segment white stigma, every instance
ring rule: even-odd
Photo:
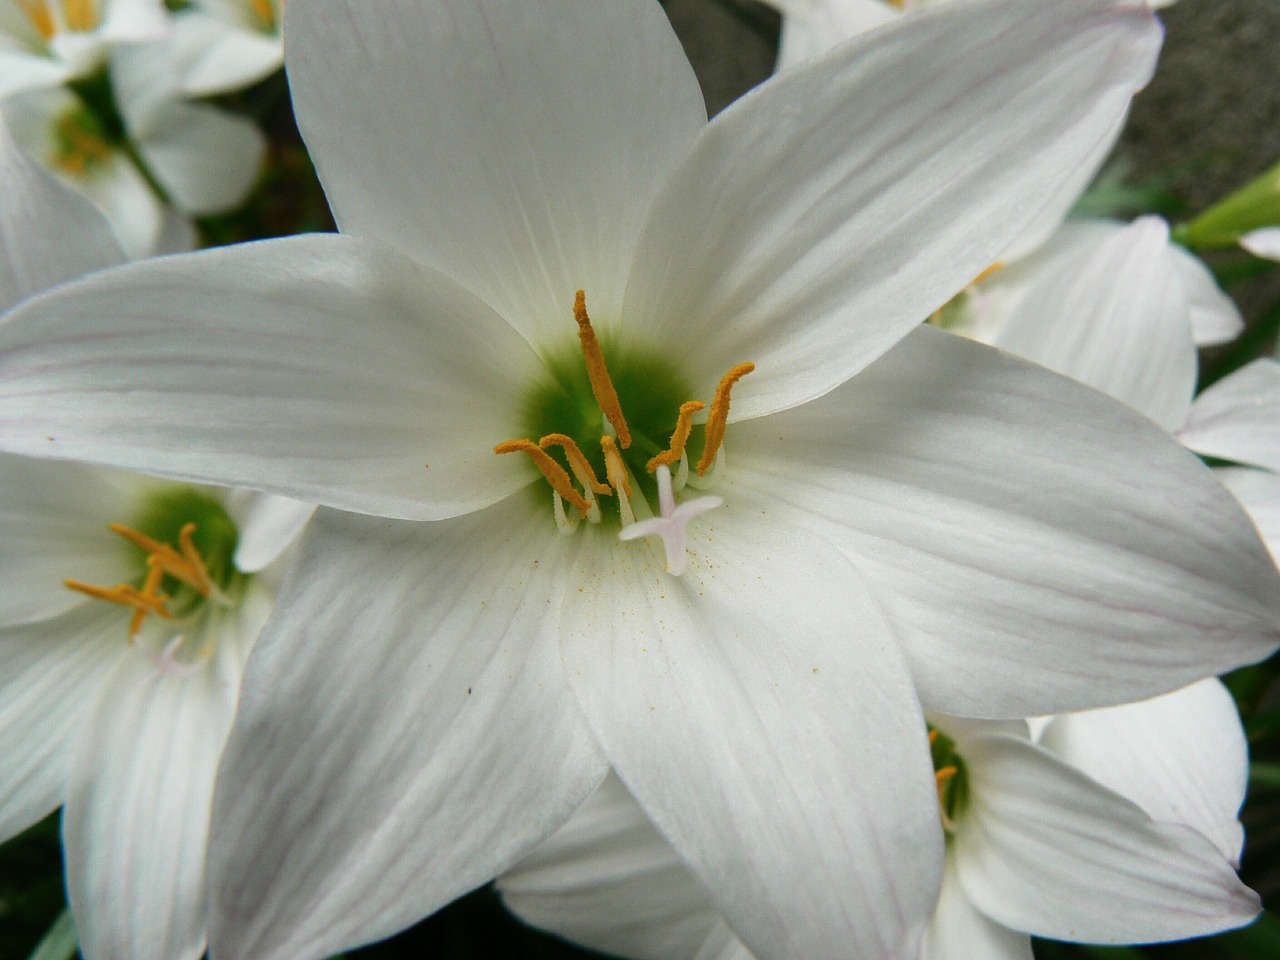
[[[619,539],[625,541],[655,535],[662,538],[666,557],[666,569],[669,574],[680,577],[686,565],[685,525],[695,517],[723,505],[723,499],[717,496],[701,496],[676,504],[673,490],[671,473],[667,464],[658,465],[656,473],[659,496],[660,516],[628,524],[619,533]]]

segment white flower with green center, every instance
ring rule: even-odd
[[[178,85],[186,95],[205,96],[238,90],[262,79],[280,68],[284,61],[281,26],[283,0],[192,0],[191,4],[175,16],[174,23]]]
[[[1244,735],[1232,698],[1215,678],[1152,700],[1052,719],[1039,746],[1028,739],[1027,723],[940,719],[930,734],[940,817],[947,835],[946,865],[939,900],[924,941],[921,960],[1031,960],[1031,936],[1087,943],[1147,943],[1211,934],[1246,924],[1258,914],[1259,898],[1235,876],[1243,834],[1237,815],[1244,798],[1247,759]],[[522,919],[592,948],[638,960],[750,960],[752,953],[731,931],[705,891],[617,778],[610,776],[561,829],[497,882],[505,901]]]
[[[161,0],[0,0],[0,100],[19,91],[55,85],[90,74],[102,65],[108,51],[115,45],[153,40],[164,36],[169,28],[168,18]]]
[[[64,804],[63,829],[68,892],[83,953],[88,960],[178,960],[203,956],[205,941],[205,857],[215,772],[232,718],[245,658],[269,611],[277,582],[264,568],[295,537],[307,508],[260,495],[243,495],[98,468],[0,455],[0,572],[7,587],[0,602],[0,839],[8,839]],[[124,258],[105,221],[86,201],[57,184],[20,152],[0,124],[0,307]]]
[[[648,0],[453,0],[429,4],[291,0],[286,58],[297,114],[344,235],[295,237],[132,265],[47,294],[0,325],[0,445],[10,450],[126,465],[187,479],[234,483],[324,502],[251,669],[219,779],[212,842],[212,949],[219,958],[315,958],[392,932],[505,869],[567,819],[612,765],[758,956],[905,956],[919,943],[940,883],[944,847],[920,705],[954,714],[1021,716],[1120,702],[1264,656],[1277,645],[1277,574],[1250,523],[1202,464],[1144,419],[1095,392],[985,347],[918,324],[993,260],[1109,133],[1152,68],[1159,32],[1145,7],[1113,2],[994,2],[917,17],[772,81],[707,124],[698,86],[659,5]]]

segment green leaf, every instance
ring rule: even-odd
[[[71,960],[76,954],[78,947],[77,935],[69,909],[64,909],[30,955],[29,960]]]
[[[1280,164],[1277,164],[1240,189],[1229,195],[1188,223],[1178,226],[1173,232],[1173,238],[1178,242],[1197,250],[1234,248],[1240,236],[1258,228],[1280,224]]]

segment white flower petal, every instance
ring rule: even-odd
[[[824,54],[838,44],[874,28],[895,20],[901,14],[892,5],[881,0],[844,0],[840,2],[796,2],[792,0],[770,0],[772,6],[782,10],[784,16],[775,71],[782,71]]]
[[[494,456],[493,445],[513,437],[522,426],[516,393],[538,361],[517,333],[458,285],[377,243],[332,235],[308,235],[135,263],[63,288],[14,312],[0,332],[0,446],[41,456],[80,458],[212,482],[266,489],[299,499],[392,516],[445,516],[484,507],[530,481],[525,458]]]
[[[72,745],[81,728],[86,710],[114,663],[126,653],[127,618],[114,617],[100,605],[82,604],[79,608],[53,620],[0,630],[0,755],[5,759],[0,779],[0,841],[7,840],[41,819],[65,800]]]
[[[618,778],[611,774],[564,826],[496,882],[508,907],[525,921],[590,948],[639,960],[693,960],[721,921],[710,900],[671,845],[660,835]]]
[[[1191,828],[1153,822],[1140,808],[1023,740],[994,735],[965,745],[970,805],[957,824],[954,840],[957,870],[965,891],[978,909],[1001,924],[1039,936],[1078,942],[1128,943],[1163,941],[1207,934],[1247,924],[1259,912],[1258,896],[1242,884],[1216,847]]]
[[[1181,690],[1142,702],[1055,717],[1043,732],[1039,743],[1052,754],[1142,807],[1154,820],[1191,826],[1213,841],[1228,861],[1238,865],[1244,835],[1238,817],[1245,795],[1248,776],[1248,751],[1237,708],[1229,692],[1217,678],[1208,678]]]
[[[436,523],[400,523],[320,510],[303,542],[298,564],[250,664],[240,710],[220,775],[211,848],[213,955],[232,960],[307,960],[389,935],[497,874],[560,826],[603,777],[606,768],[565,683],[555,643],[556,597],[568,547],[550,522],[531,523],[529,495],[523,493],[481,513]]]
[[[79,178],[68,178],[67,182],[86,196],[105,214],[125,254],[132,260],[151,255],[159,243],[165,223],[164,206],[135,164],[122,153],[114,152],[98,168]]]
[[[24,299],[64,281],[123,262],[124,255],[103,215],[88,201],[60,183],[21,151],[6,125],[0,119],[0,181],[6,186],[0,193],[0,313]]]
[[[30,53],[20,48],[15,49],[0,45],[0,100],[27,90],[56,86],[68,78],[70,71],[66,64],[51,58]]]
[[[978,910],[969,899],[960,882],[956,867],[955,847],[949,844],[947,853],[940,897],[932,920],[925,934],[920,960],[1033,960],[1030,938],[1026,934],[1013,931],[993,921]]]
[[[1197,397],[1184,426],[1178,432],[1179,439],[1197,453],[1280,472],[1280,361],[1262,357],[1219,381]]]
[[[1270,227],[1254,230],[1240,238],[1240,244],[1248,251],[1256,256],[1267,259],[1280,260],[1280,227]]]
[[[644,543],[619,544],[604,530],[585,545],[562,611],[562,648],[569,677],[599,741],[633,795],[702,881],[715,904],[748,947],[760,956],[891,958],[913,952],[937,893],[942,851],[937,804],[918,704],[888,626],[845,559],[815,536],[776,525],[763,516],[770,504],[733,485],[720,488],[728,505],[691,523],[689,567],[681,578],[665,574],[657,547]]]
[[[169,17],[161,0],[105,0],[101,33],[104,38],[116,42],[138,42],[158,39],[166,35],[170,28]]]
[[[316,509],[314,504],[306,503],[288,498],[245,491],[234,491],[229,498],[228,508],[236,522],[239,533],[234,559],[235,566],[241,571],[252,572],[259,571],[280,557],[285,550],[295,542]]]
[[[207,106],[171,102],[155,117],[150,131],[136,138],[137,148],[159,183],[179,210],[196,216],[228,211],[242,203],[257,180],[266,150],[266,139],[254,121]]]
[[[238,90],[262,79],[279,69],[283,63],[283,48],[280,39],[206,14],[194,7],[175,16],[172,44],[176,85],[187,96],[206,96]]]
[[[991,343],[1086,383],[1139,410],[1170,431],[1184,424],[1194,391],[1198,364],[1186,299],[1168,251],[1168,227],[1157,217],[1144,217],[1110,235],[1104,242],[1081,250],[1040,274]]]
[[[464,283],[529,336],[549,328],[568,335],[574,292],[583,287],[599,320],[616,319],[636,237],[655,188],[706,121],[699,86],[661,8],[647,0],[552,0],[533,6],[525,0],[403,0],[370,5],[359,0],[326,0],[286,14],[287,59],[298,119],[342,231],[386,240]]]
[[[813,528],[838,545],[871,582],[907,652],[925,707],[956,715],[1020,717],[1105,705],[1163,692],[1270,654],[1280,638],[1280,591],[1276,573],[1251,524],[1205,467],[1147,420],[1097,392],[978,343],[923,327],[836,393],[792,411],[730,427],[725,443],[733,475],[777,497],[771,516]]]
[[[1143,9],[1108,2],[1028,3],[1008,1],[953,5],[876,30],[806,65],[778,76],[716,117],[660,194],[646,226],[627,291],[623,320],[667,353],[687,353],[697,344],[694,375],[704,393],[730,365],[750,360],[758,364],[751,389],[733,397],[735,418],[755,417],[821,396],[868,364],[988,267],[1045,202],[1045,193],[1069,178],[1113,128],[1152,69],[1160,32]]]
[[[6,586],[0,594],[0,627],[54,617],[86,601],[86,597],[63,586],[65,578],[110,586],[122,579],[130,555],[122,541],[106,528],[109,523],[123,521],[134,513],[136,488],[116,481],[114,473],[78,464],[53,463],[0,454],[0,554],[0,582]]]
[[[1280,477],[1269,471],[1246,468],[1217,468],[1214,474],[1232,493],[1242,505],[1256,525],[1273,558],[1280,564]]]
[[[69,898],[83,951],[96,960],[196,960],[204,955],[206,906],[205,859],[215,774],[235,706],[240,670],[216,669],[213,662],[187,676],[159,672],[151,659],[134,649],[103,683],[97,700],[91,706],[73,758],[71,782],[63,819]]]
[[[1244,321],[1233,299],[1220,289],[1212,273],[1200,259],[1177,244],[1170,244],[1169,251],[1187,299],[1195,342],[1200,346],[1210,346],[1232,341],[1244,330]]]

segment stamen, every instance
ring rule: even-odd
[[[96,6],[96,0],[63,0],[63,9],[67,27],[69,31],[86,32],[93,30],[97,24],[98,18]]]
[[[611,486],[598,480],[591,465],[574,440],[566,435],[557,432],[540,438],[539,446],[544,449],[555,444],[563,448],[575,476],[584,489],[603,495],[609,495],[613,493]]]
[[[706,428],[704,449],[696,468],[699,477],[704,476],[712,464],[723,441],[730,405],[730,393],[734,384],[744,376],[752,372],[755,368],[753,363],[744,363],[735,366],[722,378],[717,388],[709,413]]]
[[[969,286],[975,286],[1003,269],[1005,264],[1001,261],[997,260],[983,270],[970,282]]]
[[[625,449],[631,445],[631,436],[622,411],[621,404],[606,367],[603,354],[585,307],[585,292],[579,289],[575,296],[574,315],[579,327],[579,335],[589,378],[593,392],[601,411],[615,430],[621,447]]]
[[[941,823],[945,830],[951,831],[955,825],[946,811],[946,795],[947,785],[951,779],[958,774],[958,766],[950,765],[935,771],[935,777]],[[930,733],[930,744],[936,737],[936,731]]]
[[[601,439],[601,445],[604,452],[607,476],[618,496],[620,516],[624,527],[635,522],[634,512],[630,502],[632,490],[626,468],[612,436],[604,435]]]
[[[45,0],[18,0],[18,5],[43,39],[48,40],[52,38],[57,31],[55,20]]]
[[[566,512],[563,499],[557,491],[553,490],[553,514],[558,530],[565,535],[571,534],[576,528],[578,522],[578,518]],[[598,514],[598,508],[593,503],[593,507]]]
[[[682,459],[685,447],[692,429],[692,415],[705,407],[704,403],[695,400],[683,403],[679,409],[677,425],[671,436],[669,448],[650,459],[646,465],[646,469],[651,472],[655,471],[659,465],[670,465]]]
[[[249,0],[249,4],[253,12],[263,25],[269,28],[274,28],[276,18],[276,14],[271,4],[270,0]]]
[[[135,642],[146,615],[153,613],[165,619],[173,619],[172,614],[166,604],[167,597],[157,591],[162,570],[158,564],[152,564],[142,591],[127,582],[110,588],[93,585],[71,579],[64,580],[64,585],[70,589],[83,593],[95,599],[103,600],[132,608],[135,612],[131,619],[129,631],[129,643]]]
[[[204,597],[208,597],[212,590],[212,582],[204,563],[191,541],[191,536],[195,529],[195,523],[187,523],[179,532],[179,545],[182,553],[141,533],[119,524],[110,524],[109,529],[145,550],[164,571],[195,589]]]
[[[518,452],[527,453],[550,484],[554,491],[577,508],[585,516],[591,508],[591,504],[575,489],[566,471],[549,455],[537,445],[527,439],[518,439],[504,442],[494,447],[494,454]]]
[[[687,557],[685,543],[685,527],[690,520],[699,515],[722,505],[724,501],[718,496],[701,496],[676,505],[674,497],[670,467],[660,463],[656,472],[659,495],[660,516],[632,523],[619,532],[619,539],[626,541],[647,536],[660,536],[663,540],[667,572],[674,576],[680,576],[685,568]]]

